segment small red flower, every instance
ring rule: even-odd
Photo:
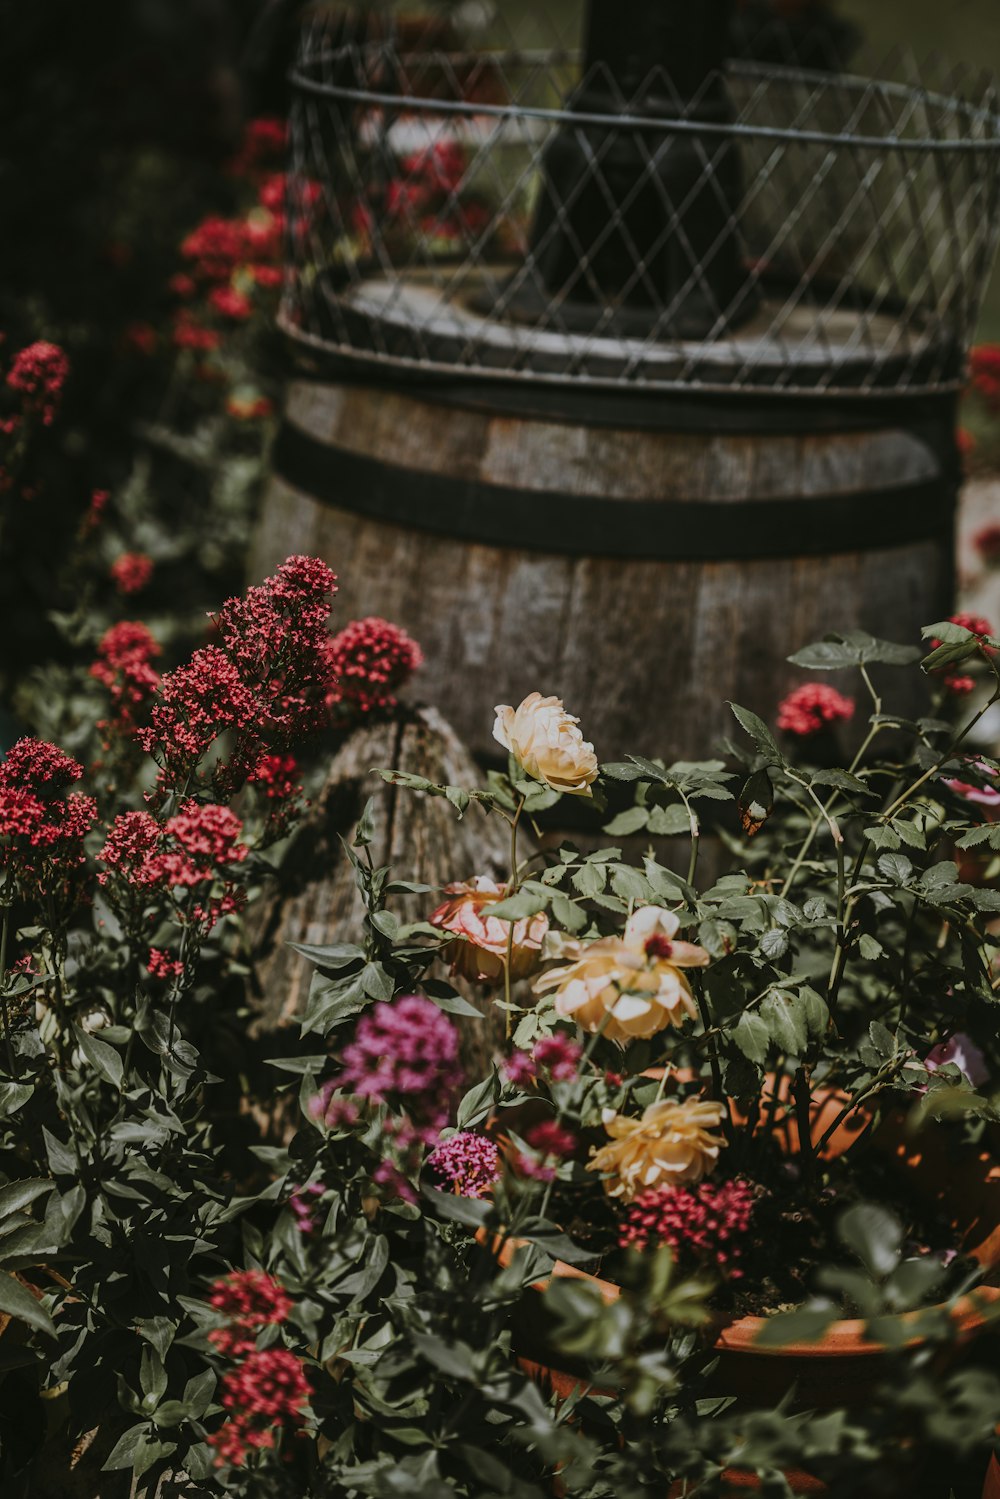
[[[825,683],[805,683],[788,694],[779,705],[777,724],[779,729],[800,737],[809,737],[838,722],[850,720],[855,710],[855,703]]]
[[[6,376],[6,386],[21,397],[24,408],[40,417],[44,426],[50,426],[55,419],[62,397],[63,389],[69,374],[69,360],[62,347],[40,339],[17,353]]]
[[[329,664],[336,681],[331,700],[333,705],[364,715],[391,710],[397,706],[396,692],[423,663],[423,654],[418,644],[400,627],[378,617],[369,617],[352,622],[335,636],[329,646]]]
[[[253,311],[253,304],[248,298],[230,286],[218,286],[211,289],[208,295],[208,301],[212,308],[222,316],[234,321],[244,321],[250,317]]]
[[[119,592],[125,595],[131,595],[142,591],[151,580],[154,569],[152,559],[145,554],[139,553],[123,553],[113,563],[110,570],[110,575]]]

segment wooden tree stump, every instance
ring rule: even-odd
[[[477,767],[455,733],[435,709],[422,708],[403,721],[376,724],[358,729],[337,754],[276,889],[259,910],[252,936],[256,956],[253,1030],[258,1037],[294,1030],[306,1006],[314,966],[288,945],[292,943],[319,945],[359,939],[365,910],[340,839],[351,840],[367,799],[373,798],[374,826],[373,859],[376,865],[391,865],[394,876],[436,886],[482,873],[502,881],[509,875],[509,837],[506,825],[473,804],[460,822],[451,804],[385,783],[370,772],[377,767],[395,769],[471,790],[481,783]],[[463,1060],[469,1077],[479,1077],[505,1032],[504,1016],[489,992],[463,987],[463,993],[485,1016],[480,1026],[470,1020],[463,1028]],[[424,920],[437,902],[433,894],[393,897],[392,910],[402,921]]]

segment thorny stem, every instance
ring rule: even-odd
[[[832,812],[840,795],[835,790],[826,804],[817,815],[811,825],[780,891],[781,897],[786,897],[800,870],[821,824]],[[854,775],[862,763],[872,743],[884,726],[876,723],[871,727],[848,768],[848,773]],[[860,669],[866,686],[872,698],[875,715],[881,713],[882,702],[872,683],[866,667],[862,665]]]
[[[6,987],[10,916],[10,905],[4,905],[3,909],[2,928],[0,928],[0,993],[2,993],[2,1013],[6,1054],[9,1072],[14,1077],[19,1076],[12,1044],[12,1031]]]
[[[510,851],[511,873],[506,892],[508,897],[516,893],[518,882],[517,834],[519,821],[527,798],[522,794],[515,812],[510,821]],[[511,921],[508,928],[508,933],[504,972],[505,1019],[506,1040],[510,1040],[512,1015],[511,1000],[511,976],[512,954],[515,922]]]

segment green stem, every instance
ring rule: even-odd
[[[511,872],[506,891],[508,898],[517,892],[518,885],[518,868],[517,837],[519,821],[527,798],[522,794],[515,812],[510,821],[510,854]],[[504,970],[505,1021],[506,1040],[510,1040],[512,1019],[511,974],[514,928],[515,924],[512,920],[509,924]]]
[[[962,730],[952,741],[948,749],[910,786],[900,794],[880,816],[879,820],[883,823],[890,821],[897,811],[928,781],[933,778],[994,704],[1000,700],[1000,684],[986,702],[969,721]]]

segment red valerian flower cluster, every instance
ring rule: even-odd
[[[829,685],[820,683],[805,683],[788,694],[779,705],[777,721],[778,728],[799,737],[809,737],[838,722],[851,720],[855,709],[854,701],[838,692]]]
[[[261,1270],[238,1271],[214,1283],[209,1303],[227,1319],[228,1325],[209,1332],[208,1339],[221,1355],[239,1361],[223,1378],[220,1401],[228,1416],[222,1428],[208,1439],[216,1452],[216,1466],[240,1465],[251,1451],[273,1448],[279,1430],[299,1424],[311,1393],[300,1358],[284,1348],[257,1349],[256,1336],[261,1328],[286,1321],[293,1304],[283,1285]]]
[[[544,1120],[527,1130],[524,1137],[534,1154],[519,1153],[514,1164],[519,1174],[536,1180],[548,1182],[554,1179],[556,1172],[554,1163],[571,1158],[577,1150],[579,1142],[575,1134],[565,1128],[556,1119]]]
[[[228,807],[188,799],[176,814],[162,824],[146,811],[132,811],[117,816],[98,857],[106,867],[97,877],[103,886],[113,881],[141,892],[195,892],[199,898],[189,909],[180,901],[178,912],[179,918],[194,921],[207,933],[222,916],[239,908],[246,894],[235,882],[237,867],[248,857],[248,847],[240,841],[242,823]]]
[[[342,710],[364,715],[393,710],[397,705],[395,694],[423,663],[423,654],[418,644],[401,628],[379,617],[368,617],[350,623],[334,637],[329,646],[329,663],[336,680],[331,703]]]
[[[540,1038],[536,1043],[530,1056],[523,1051],[514,1051],[504,1063],[504,1072],[509,1081],[519,1086],[525,1086],[533,1082],[537,1077],[539,1069],[547,1070],[554,1081],[571,1081],[576,1077],[583,1052],[579,1044],[563,1033],[558,1032],[552,1035]]]
[[[16,891],[26,899],[74,900],[79,894],[80,876],[85,865],[84,839],[98,815],[94,798],[79,793],[63,794],[83,776],[83,767],[53,744],[24,737],[13,746],[0,766],[0,854]]]
[[[499,1174],[500,1153],[496,1144],[486,1136],[469,1131],[459,1131],[438,1144],[428,1158],[427,1165],[431,1172],[457,1195],[478,1199],[488,1196]]]
[[[452,1095],[461,1082],[461,1070],[458,1064],[458,1031],[452,1022],[432,1001],[415,995],[377,1004],[358,1021],[353,1041],[342,1051],[342,1071],[336,1085],[344,1092],[405,1109],[414,1120],[437,1131],[447,1122]]]
[[[231,753],[212,767],[208,776],[215,795],[227,799],[261,770],[266,779],[271,756],[288,749],[326,724],[331,686],[327,624],[330,597],[336,592],[336,577],[320,559],[298,556],[289,558],[273,577],[226,604],[215,621],[222,643],[197,650],[188,664],[164,675],[148,728],[139,732],[139,742],[160,764],[160,792],[190,783],[202,759],[223,733],[232,735]]]
[[[682,1265],[710,1268],[734,1280],[741,1277],[739,1263],[756,1202],[753,1186],[745,1179],[737,1178],[720,1184],[703,1181],[698,1186],[658,1187],[640,1193],[625,1208],[619,1231],[619,1247],[643,1250],[664,1245],[671,1246]]]
[[[171,958],[168,952],[151,947],[146,965],[149,975],[153,978],[168,981],[182,976],[184,972],[184,965],[181,961]]]
[[[310,1398],[310,1389],[300,1358],[281,1347],[252,1352],[222,1379],[220,1402],[228,1414],[222,1429],[207,1440],[216,1450],[215,1466],[220,1467],[241,1465],[250,1453],[275,1447],[278,1431],[301,1424],[304,1418],[303,1408]]]
[[[301,808],[302,785],[299,780],[298,761],[291,754],[264,754],[248,778],[264,798],[268,809],[268,825],[267,832],[269,841],[282,835]]]
[[[98,645],[98,659],[90,666],[90,674],[108,689],[112,711],[109,719],[101,721],[99,726],[106,739],[113,731],[126,738],[134,734],[160,684],[160,675],[151,663],[161,652],[161,647],[144,624],[134,621],[123,621],[109,628]]]
[[[60,405],[64,386],[69,373],[69,360],[64,351],[56,344],[42,340],[33,343],[16,354],[6,377],[7,387],[19,396],[24,411],[40,419],[43,426],[50,426],[54,421]]]
[[[124,595],[131,595],[139,592],[147,587],[152,577],[154,569],[152,559],[141,553],[123,553],[111,564],[110,575],[118,591]]]
[[[227,1319],[227,1326],[215,1329],[208,1334],[208,1340],[220,1353],[228,1357],[237,1358],[255,1350],[257,1332],[265,1326],[284,1322],[292,1308],[292,1301],[282,1284],[264,1271],[251,1269],[232,1273],[215,1281],[212,1286],[209,1301],[214,1310]]]

